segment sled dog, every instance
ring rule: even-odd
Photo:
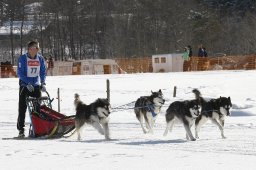
[[[166,112],[166,116],[165,114],[167,125],[164,134],[165,137],[169,131],[172,131],[173,126],[177,119],[179,121],[183,124],[186,132],[186,136],[187,140],[195,141],[196,140],[193,136],[192,131],[191,133],[191,128],[194,123],[196,118],[201,114],[201,110],[200,101],[197,99],[193,99],[195,100],[176,101],[170,104]],[[192,92],[195,93],[194,89]]]
[[[196,88],[197,92],[197,99],[200,99],[202,107],[202,114],[196,119],[195,124],[195,134],[196,138],[199,138],[198,133],[200,131],[200,127],[205,123],[206,123],[209,118],[215,125],[217,125],[221,132],[221,134],[222,138],[226,138],[224,134],[224,124],[225,118],[226,116],[230,116],[230,111],[229,111],[232,106],[231,99],[230,97],[220,97],[216,99],[212,99],[208,101],[206,101],[202,96],[201,98],[201,93]]]
[[[110,105],[107,99],[98,98],[97,100],[92,103],[88,105],[84,104],[80,99],[78,100],[76,100],[76,98],[74,103],[76,107],[75,124],[77,136],[77,140],[81,140],[81,134],[80,136],[81,127],[85,124],[89,124],[93,126],[100,134],[105,135],[105,139],[109,140],[110,139],[109,134],[109,124],[108,126],[110,110]]]
[[[160,110],[165,101],[163,97],[163,95],[161,89],[159,91],[155,92],[151,91],[151,95],[149,96],[142,96],[136,100],[135,105],[134,111],[138,120],[139,120],[143,133],[149,133],[153,134],[153,127],[157,116],[160,112]],[[145,120],[146,129],[143,124]]]

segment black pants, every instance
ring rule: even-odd
[[[18,110],[19,114],[18,112],[17,128],[18,130],[24,132],[25,120],[27,106],[26,102],[26,98],[29,96],[38,98],[41,97],[41,91],[39,86],[34,87],[34,91],[32,92],[28,91],[28,89],[26,87],[22,86],[20,86],[19,91],[19,106]]]

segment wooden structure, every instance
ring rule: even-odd
[[[140,57],[138,58],[121,58],[115,59],[119,67],[127,73],[140,73],[151,72],[153,71],[152,64],[152,58],[150,57]]]

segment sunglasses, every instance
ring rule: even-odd
[[[29,47],[32,49],[37,49],[38,51],[39,47],[35,46]]]

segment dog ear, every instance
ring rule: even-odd
[[[232,98],[228,97],[228,101],[229,101],[231,108],[232,106],[231,99]]]
[[[75,93],[74,96],[75,98],[79,98],[79,94],[77,93]]]
[[[152,95],[153,93],[153,91],[151,90]]]
[[[219,101],[219,105],[221,103],[222,97],[220,95]]]
[[[161,89],[159,89],[159,92],[162,93]]]

